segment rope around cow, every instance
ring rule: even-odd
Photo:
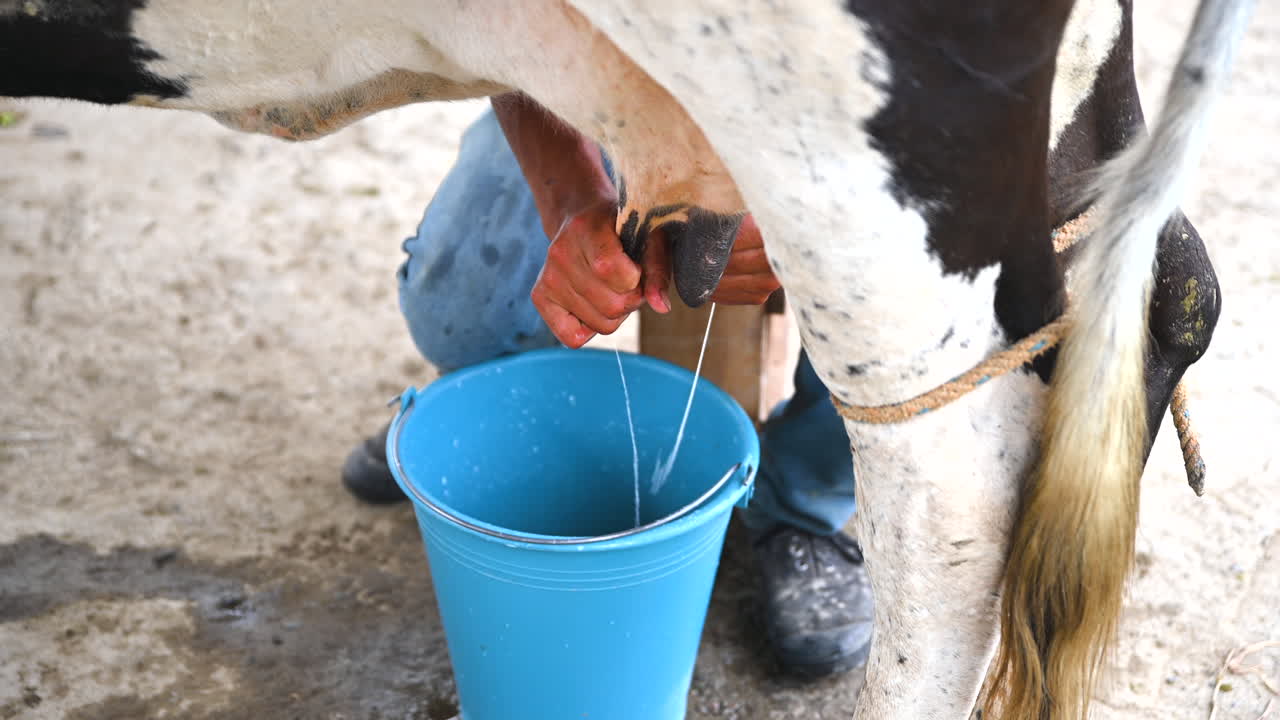
[[[1026,364],[1053,348],[1062,338],[1072,320],[1069,310],[1039,330],[1006,349],[991,356],[973,368],[942,385],[902,402],[878,406],[857,406],[849,404],[832,394],[833,403],[841,416],[855,422],[875,424],[890,424],[901,423],[944,406],[976,389],[989,381]],[[1179,439],[1188,483],[1197,496],[1203,496],[1206,467],[1200,452],[1198,437],[1191,424],[1185,381],[1180,381],[1173,392],[1169,410]],[[1088,234],[1092,227],[1093,208],[1055,230],[1051,238],[1056,253],[1063,253]]]

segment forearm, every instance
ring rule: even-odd
[[[495,114],[530,188],[548,237],[554,238],[564,223],[582,209],[616,197],[616,193],[603,164],[598,147],[592,140],[582,135],[530,98],[517,92],[491,98]]]

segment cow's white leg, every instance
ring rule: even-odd
[[[878,456],[879,463],[858,463],[858,532],[866,553],[876,598],[876,638],[867,669],[866,691],[859,700],[857,718],[967,718],[971,712],[995,644],[998,606],[996,594],[1003,572],[1006,543],[1017,493],[1015,483],[1030,459],[1030,448],[1022,430],[1039,419],[1040,381],[1023,376],[996,384],[990,397],[958,412],[938,412],[910,438],[886,436],[879,441],[863,428],[850,428],[859,456]],[[1003,404],[1000,414],[1016,428],[1008,442],[993,428],[981,433],[967,421],[997,406]]]
[[[929,198],[914,198],[893,183],[893,162],[875,147],[864,127],[887,102],[882,82],[892,70],[861,24],[833,1],[777,5],[766,2],[582,2],[578,7],[682,103],[721,154],[764,233],[768,251],[796,312],[805,347],[827,386],[848,402],[873,405],[902,400],[947,381],[1007,341],[994,311],[999,266],[949,274],[928,240]],[[1036,375],[1014,374],[915,422],[894,426],[847,425],[857,457],[860,534],[877,602],[872,652],[855,716],[864,720],[968,718],[993,649],[998,588],[1016,489],[1033,453],[1031,428],[1037,423],[1044,387]]]

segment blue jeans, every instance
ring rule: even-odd
[[[427,208],[415,236],[407,239],[402,246],[408,257],[398,272],[401,308],[414,342],[425,358],[444,373],[501,356],[559,344],[534,307],[529,296],[543,264],[549,244],[521,170],[492,112],[486,112],[463,136],[458,159]],[[854,512],[854,479],[847,435],[825,388],[802,351],[795,375],[796,394],[773,411],[761,432],[761,463],[754,500],[741,517],[752,530],[761,533],[779,523],[826,535],[840,530]]]

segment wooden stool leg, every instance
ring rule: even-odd
[[[788,312],[768,312],[764,317],[763,350],[763,369],[761,377],[761,421],[763,421],[777,404],[791,397],[794,392],[794,377],[800,346],[798,331]]]

